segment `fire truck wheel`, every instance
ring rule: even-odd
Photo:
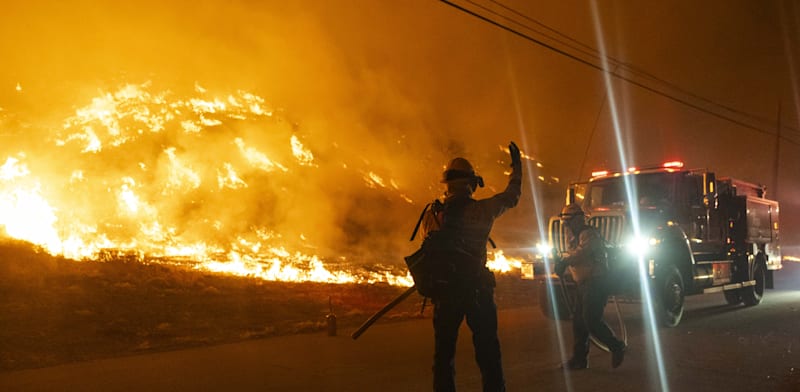
[[[552,295],[548,289],[549,283],[542,282],[538,286],[538,290],[537,295],[540,308],[545,317],[552,320],[571,320],[571,314],[562,292],[561,286],[556,281],[551,285],[552,289]],[[567,286],[567,291],[573,290],[575,286]]]
[[[766,284],[766,270],[764,262],[762,262],[761,258],[757,258],[753,272],[753,279],[755,280],[755,284],[742,289],[742,293],[743,301],[746,306],[754,306],[760,304],[762,300]]]
[[[723,291],[724,296],[727,303],[731,305],[738,305],[742,303],[742,297],[740,289],[737,289],[733,290],[729,290]]]
[[[677,267],[673,266],[669,266],[663,272],[660,277],[656,279],[657,314],[662,325],[666,327],[674,327],[678,325],[681,320],[684,309],[684,302],[685,292],[683,279]]]

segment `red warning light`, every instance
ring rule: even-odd
[[[665,168],[682,168],[684,167],[684,163],[681,161],[668,161],[670,162],[666,162],[661,165]]]

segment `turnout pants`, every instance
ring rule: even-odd
[[[623,347],[624,343],[616,338],[614,334],[603,319],[603,315],[608,296],[606,277],[593,277],[577,284],[577,295],[573,317],[573,329],[574,343],[573,360],[577,362],[586,363],[590,345],[590,334],[613,351]]]
[[[458,333],[462,320],[466,318],[467,325],[471,328],[476,361],[482,374],[483,392],[505,392],[505,385],[501,362],[501,356],[499,340],[497,334],[497,312],[492,289],[482,289],[473,294],[456,298],[437,300],[434,304],[433,324],[435,335],[435,348],[433,369],[434,379],[434,392],[450,392],[455,391],[455,368],[454,364]]]

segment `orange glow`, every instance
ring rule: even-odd
[[[414,283],[399,258],[392,252],[392,263],[359,254],[360,264],[329,244],[347,239],[338,220],[352,219],[347,214],[372,214],[373,209],[362,200],[345,201],[338,206],[325,204],[319,194],[337,182],[327,181],[326,173],[336,173],[360,189],[357,194],[372,192],[381,197],[381,203],[392,196],[392,206],[414,204],[402,182],[390,177],[387,168],[371,165],[365,157],[319,158],[312,140],[306,139],[259,96],[246,92],[217,95],[198,85],[187,96],[155,91],[150,83],[122,85],[117,91],[103,92],[69,114],[48,139],[49,154],[17,152],[0,157],[0,233],[41,246],[45,251],[77,260],[99,259],[104,255],[134,255],[141,261],[190,265],[199,270],[269,280],[338,283],[383,283],[408,287]],[[509,272],[522,263],[498,250],[489,254],[489,267],[496,272]],[[352,230],[361,235],[372,234],[354,221]],[[336,211],[348,205],[356,211]]]

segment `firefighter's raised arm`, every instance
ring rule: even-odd
[[[511,141],[509,145],[509,152],[511,159],[511,165],[512,171],[510,177],[510,181],[520,181],[521,183],[522,171],[521,154],[519,149],[517,145],[512,141]]]

